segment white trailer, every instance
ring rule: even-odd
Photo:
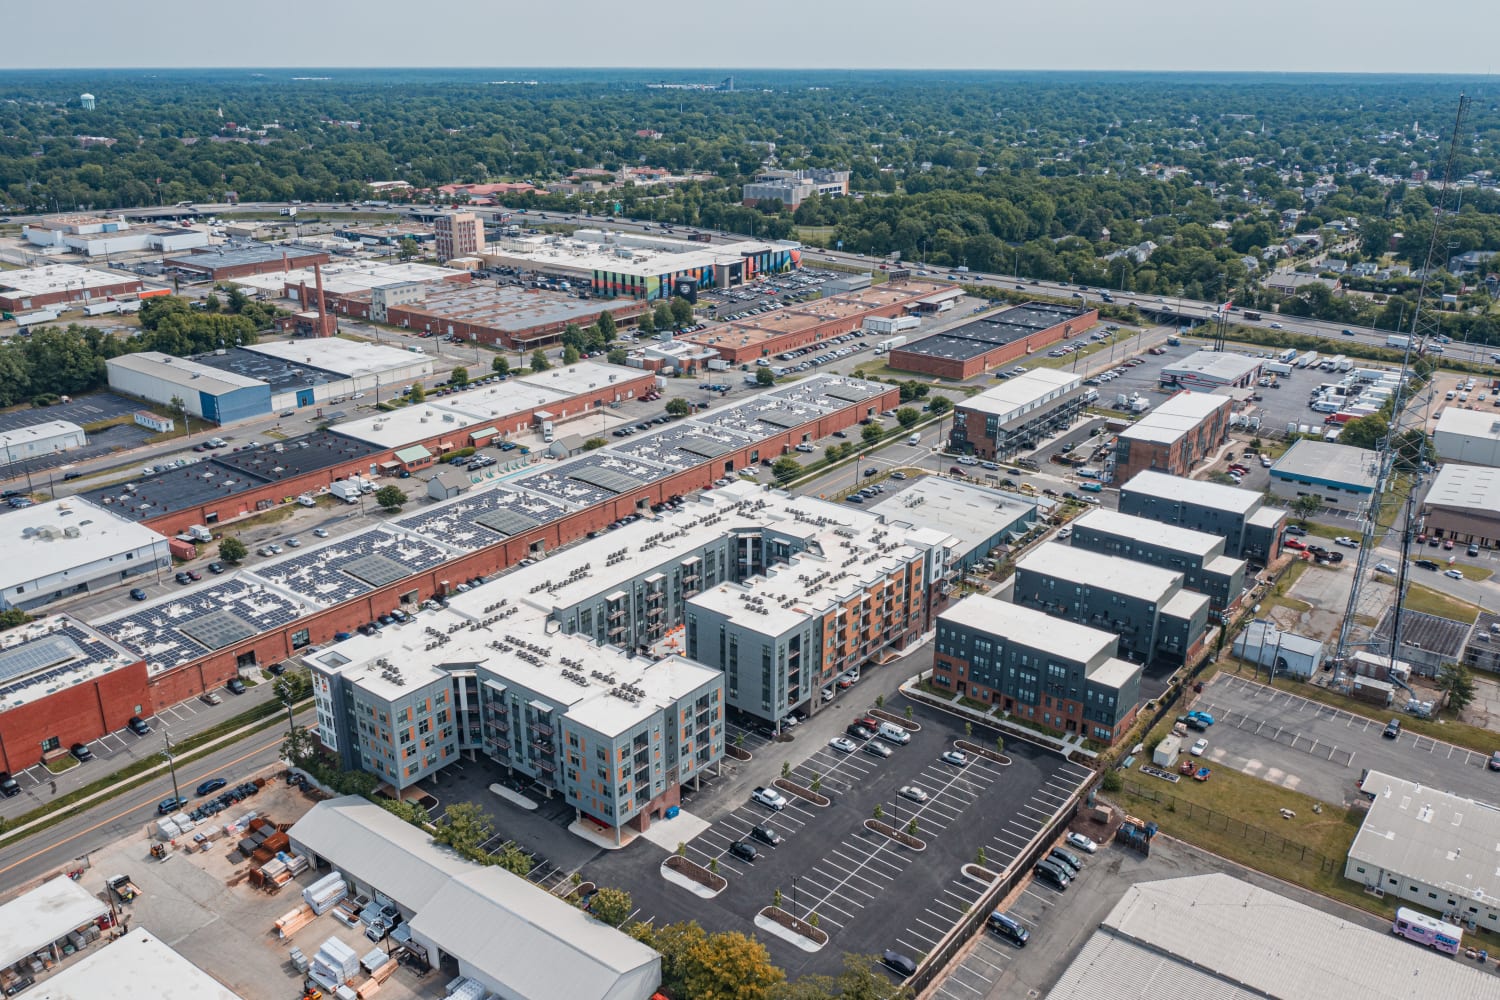
[[[96,316],[110,314],[117,314],[120,310],[120,303],[112,301],[105,301],[103,302],[92,302],[85,305],[84,311],[86,316]]]

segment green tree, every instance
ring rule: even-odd
[[[633,899],[628,892],[615,888],[605,887],[597,890],[590,899],[589,909],[599,920],[613,927],[621,927],[634,911]]]
[[[1312,494],[1304,494],[1296,498],[1290,506],[1304,527],[1309,519],[1320,511],[1323,505],[1321,498]]]
[[[980,846],[976,853],[976,864],[982,867],[986,865],[987,861],[987,855],[983,846]]]
[[[917,836],[919,828],[918,821],[915,817],[912,817],[907,824],[906,832],[912,836]]]
[[[930,412],[935,415],[941,416],[949,412],[953,406],[951,400],[944,396],[933,396],[928,406]]]
[[[318,757],[318,746],[316,738],[310,729],[299,726],[290,731],[281,748],[281,756],[290,766],[305,770]]]
[[[596,322],[600,334],[606,346],[617,337],[617,325],[612,313],[606,310],[600,314]]]
[[[420,252],[419,246],[416,240],[411,237],[405,237],[399,241],[397,251],[398,258],[402,261],[409,261],[417,257]]]
[[[902,407],[897,411],[896,418],[899,424],[903,429],[909,428],[918,422],[921,417],[920,411],[913,407]]]
[[[226,537],[219,544],[218,553],[221,560],[233,564],[239,564],[248,554],[248,550],[245,544],[236,537]]]
[[[450,373],[450,381],[453,386],[460,388],[466,386],[469,382],[469,374],[467,368],[463,366],[456,366]]]
[[[876,803],[873,809],[872,815],[875,820],[883,820],[885,813],[882,804]]]
[[[781,777],[784,779],[789,778],[791,771],[791,764],[787,761],[783,761],[781,768]]]
[[[580,352],[578,348],[572,345],[568,345],[564,347],[562,360],[564,365],[572,365],[577,363],[580,359]]]
[[[407,399],[412,403],[420,403],[424,401],[426,395],[424,386],[420,383],[412,383]]]
[[[1446,694],[1448,706],[1456,716],[1476,698],[1476,690],[1471,673],[1465,666],[1455,663],[1443,663],[1437,681],[1437,688]]]
[[[665,412],[670,415],[678,417],[685,417],[691,412],[692,408],[691,404],[685,398],[679,397],[674,397],[665,404]]]
[[[513,844],[507,844],[497,855],[488,856],[490,863],[523,877],[529,875],[534,865],[533,858]]]
[[[250,298],[238,287],[232,287],[228,293],[228,309],[230,313],[238,315],[242,313],[247,305],[251,302]]]
[[[532,352],[530,363],[530,367],[533,373],[537,373],[545,371],[551,367],[544,351],[539,348]]]
[[[208,312],[215,313],[220,311],[222,307],[221,301],[215,292],[211,292],[204,298],[204,310]]]
[[[795,478],[802,470],[801,465],[793,458],[789,456],[782,456],[775,461],[772,468],[775,478],[783,483]]]
[[[775,382],[775,375],[769,367],[758,367],[756,370],[756,382],[758,386],[765,387],[772,386]]]
[[[587,451],[596,450],[608,444],[607,438],[599,437],[591,437],[584,441],[582,445],[582,450]]]
[[[692,304],[686,299],[680,296],[672,298],[670,306],[674,326],[679,329],[692,324],[694,314]]]
[[[669,303],[665,301],[658,301],[653,308],[653,326],[656,331],[667,331],[673,329],[674,321],[672,309]]]
[[[493,823],[478,804],[459,801],[448,805],[442,819],[435,828],[433,835],[434,840],[461,851],[468,850],[478,850],[494,833]]]
[[[863,426],[861,430],[861,438],[864,443],[868,445],[872,445],[879,442],[884,437],[884,429],[879,423],[871,422]]]
[[[614,348],[609,351],[606,356],[606,360],[611,364],[618,365],[623,365],[627,364],[628,358],[628,354],[626,350],[622,348]]]
[[[502,355],[496,355],[491,362],[491,368],[493,373],[504,376],[510,374],[510,362]]]
[[[388,485],[376,491],[374,495],[374,500],[380,507],[388,512],[393,512],[399,509],[406,501],[406,495],[398,486]]]
[[[581,328],[576,324],[571,322],[566,324],[564,331],[561,337],[561,342],[564,348],[572,347],[579,351],[584,348],[587,342],[586,337]]]
[[[637,333],[641,336],[652,336],[656,331],[655,324],[650,310],[641,314],[637,322]]]
[[[822,786],[822,778],[820,773],[814,773],[811,782],[809,786],[810,790],[816,794],[820,794]]]

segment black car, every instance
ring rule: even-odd
[[[211,778],[199,784],[196,789],[196,793],[200,798],[211,794],[216,791],[223,788],[227,785],[227,781],[222,778]]]
[[[1044,859],[1035,865],[1034,874],[1038,881],[1044,882],[1061,891],[1066,889],[1072,879],[1055,863]]]
[[[138,716],[132,716],[127,724],[128,728],[137,735],[143,736],[148,734],[152,731],[150,726],[142,719]]]
[[[1395,739],[1399,737],[1401,730],[1401,722],[1399,718],[1392,718],[1387,724],[1382,735],[1386,738]]]
[[[184,571],[180,571],[175,574],[175,581],[180,584],[186,584],[192,582],[192,581],[188,574]]]
[[[243,694],[247,688],[240,678],[231,678],[225,685],[230,692],[237,695]]]
[[[7,771],[0,771],[0,794],[7,798],[17,795],[21,792],[21,787],[14,777]]]
[[[764,843],[773,846],[779,845],[783,839],[773,828],[763,825],[755,825],[750,832],[751,837]]]
[[[274,676],[280,676],[285,673],[286,667],[283,663],[278,662],[272,664],[267,667],[268,671]]]
[[[1060,847],[1055,847],[1049,852],[1048,859],[1060,866],[1072,877],[1076,878],[1083,868],[1083,862],[1077,855]]]
[[[225,566],[220,562],[216,561],[208,564],[207,569],[212,573],[216,575],[221,574],[225,571]]]
[[[87,746],[82,743],[76,743],[71,746],[70,751],[73,756],[80,762],[85,762],[94,759],[93,753]]]
[[[873,734],[870,730],[859,724],[852,724],[845,728],[847,735],[855,739],[866,740],[873,738]]]
[[[129,596],[134,600],[139,601],[143,601],[148,599],[148,594],[143,588],[134,588],[129,592]]]
[[[882,961],[885,966],[902,977],[908,978],[914,975],[917,969],[916,963],[909,957],[899,952],[888,949],[883,952]]]
[[[746,862],[754,862],[757,856],[757,850],[753,845],[746,841],[737,840],[732,842],[729,847],[729,853],[734,856]]]
[[[157,811],[159,815],[167,815],[180,810],[188,804],[188,798],[180,797],[170,797],[157,804]]]
[[[1440,568],[1437,562],[1430,560],[1423,559],[1414,561],[1414,565],[1425,570],[1436,571]]]

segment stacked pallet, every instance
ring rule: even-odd
[[[275,928],[280,939],[285,940],[290,938],[297,932],[313,921],[317,915],[309,904],[304,903],[296,909],[284,915],[275,922]]]

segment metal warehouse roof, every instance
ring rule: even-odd
[[[145,929],[138,927],[116,942],[91,948],[34,989],[30,1000],[134,1000],[148,994],[154,1000],[240,1000],[240,995],[220,983]]]
[[[1277,998],[1288,1000],[1429,1000],[1434,997],[1474,997],[1495,995],[1495,979],[1467,965],[1221,873],[1132,885],[1048,994],[1048,1000],[1146,1000],[1165,996],[1225,1000]]]

